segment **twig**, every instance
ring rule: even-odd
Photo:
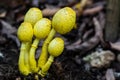
[[[42,11],[44,17],[45,16],[51,16],[55,14],[59,9],[60,11],[60,8],[48,9],[49,8],[45,9]]]
[[[92,6],[94,7],[87,9],[83,10],[83,9],[87,4],[87,0],[82,0],[80,3],[80,8],[76,10],[74,6],[73,7],[73,8],[76,12],[77,16],[80,16],[81,14],[84,15],[92,15],[97,13],[104,9],[104,6],[105,2],[103,3],[98,3],[97,5],[97,2],[94,6],[94,3]],[[42,12],[44,16],[52,16],[61,8],[57,8],[51,9],[47,8],[42,11]]]
[[[98,6],[93,8],[82,10],[84,11],[80,13],[83,15],[92,15],[97,13],[104,9],[104,7],[102,6]],[[61,8],[48,9],[49,8],[45,9],[42,11],[44,17],[45,16],[52,16]],[[79,15],[78,14],[81,12],[77,11],[76,11],[78,17]]]
[[[100,24],[102,28],[103,29],[104,29],[106,20],[105,18],[105,14],[103,12],[99,12],[99,18]]]
[[[56,8],[52,9],[46,8],[48,9],[44,9],[42,12],[44,16],[53,16],[59,9],[60,11],[60,8]],[[87,0],[82,0],[81,3],[80,8],[78,10],[78,14],[82,12],[81,11],[83,10],[83,8],[86,4]]]
[[[82,38],[83,41],[86,41],[88,38],[90,34],[93,34],[91,33],[95,30],[91,29],[87,31],[86,31]]]
[[[80,38],[82,36],[84,31],[86,27],[86,22],[83,22],[80,26],[78,30],[79,34],[78,32],[78,35]]]
[[[84,42],[81,44],[73,46],[69,45],[71,46],[66,46],[67,51],[68,50],[70,50],[77,51],[75,50],[79,51],[77,50],[81,51],[81,54],[84,53],[89,50],[95,47],[100,41],[100,37],[102,34],[102,27],[101,27],[99,22],[94,16],[93,20],[95,27],[95,36],[89,39],[88,41]]]
[[[97,13],[101,11],[101,9],[102,11],[104,7],[102,6],[99,6],[89,9],[84,10],[82,14],[85,15],[92,15]]]
[[[112,49],[120,51],[120,42],[112,43],[111,41],[110,44]]]

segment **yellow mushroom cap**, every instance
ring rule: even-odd
[[[33,7],[35,8],[30,8],[25,15],[24,20],[25,22],[29,22],[34,26],[35,23],[42,18],[42,13],[40,9],[38,8]]]
[[[37,38],[41,39],[42,38],[48,37],[47,36],[49,33],[51,29],[51,21],[50,20],[46,18],[43,18],[37,22],[34,27],[34,34]]]
[[[23,22],[23,24],[22,22],[19,28],[18,27],[17,35],[20,41],[24,42],[29,41],[31,41],[33,36],[33,32],[32,25],[31,24],[27,22]]]
[[[56,37],[58,38],[53,39],[50,43],[48,47],[48,51],[50,54],[51,55],[55,57],[56,57],[62,54],[62,53],[64,49],[64,42],[62,38]]]
[[[75,24],[76,19],[76,15],[75,11],[68,7],[66,7],[64,8],[59,10],[53,17],[52,22],[52,26],[57,32],[61,34],[65,34],[71,31],[73,28]]]

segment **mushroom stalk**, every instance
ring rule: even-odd
[[[42,70],[37,74],[40,74],[43,78],[47,73],[47,72],[49,69],[51,65],[54,60],[54,56],[50,55],[50,57],[49,57],[47,62],[46,63],[42,68]]]
[[[50,55],[50,56],[47,62],[46,63],[38,73],[40,75],[43,77],[47,74],[47,72],[49,69],[51,65],[54,60],[54,57],[57,57],[62,54],[64,47],[64,41],[60,38],[56,38],[52,40],[48,46],[48,51]]]
[[[37,64],[35,58],[35,52],[39,43],[39,40],[41,39],[36,38],[33,42],[32,46],[31,46],[29,58],[30,67],[31,71],[36,73],[38,71]]]
[[[29,70],[25,64],[24,58],[25,60],[25,54],[27,50],[26,49],[26,43],[24,42],[22,42],[20,51],[19,62],[18,63],[19,69],[22,74],[27,76],[30,72],[29,71]]]
[[[50,42],[53,38],[56,32],[53,27],[49,34],[47,38],[46,39],[43,44],[42,49],[38,62],[38,66],[40,69],[44,66],[47,61],[48,57],[48,53],[47,49]]]
[[[24,57],[25,64],[26,66],[29,70],[30,71],[29,59],[29,52],[31,44],[31,42],[26,42],[26,53],[24,54],[25,58]]]

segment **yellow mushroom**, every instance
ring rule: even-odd
[[[46,62],[46,55],[48,55],[47,50],[48,45],[50,41],[51,41],[55,34],[57,32],[61,34],[65,34],[71,31],[73,28],[75,24],[76,19],[76,15],[75,11],[68,7],[66,7],[61,9],[57,12],[56,13],[53,17],[52,22],[52,30],[50,32],[48,36],[44,42],[42,48],[41,54],[39,58],[38,63],[39,68],[43,68],[41,67],[44,66]]]
[[[76,19],[76,15],[75,11],[74,11],[70,8],[68,7],[66,7],[62,9],[57,12],[54,16],[52,20],[52,26],[55,30],[56,31],[61,34],[65,34],[71,31],[73,28],[75,24]]]
[[[42,70],[38,73],[43,77],[44,77],[49,69],[54,59],[54,57],[57,57],[62,54],[62,53],[64,49],[64,42],[62,38],[57,37],[51,41],[48,47],[48,51],[50,55],[50,57],[49,57],[47,62],[46,63],[42,68]]]
[[[51,29],[51,21],[50,20],[46,18],[43,18],[39,20],[34,26],[34,36],[36,37],[34,41],[33,42],[32,46],[31,46],[29,58],[30,66],[32,72],[37,73],[38,70],[37,63],[35,59],[35,52],[39,43],[40,39],[43,39],[47,37]],[[46,55],[46,57],[47,57],[47,56]]]
[[[29,55],[28,52],[29,46],[28,46],[31,41],[32,41],[33,33],[32,25],[31,24],[27,22],[23,22],[23,24],[22,22],[19,28],[18,27],[17,35],[22,44],[21,45],[20,53],[19,57],[19,61],[18,64],[20,72],[24,75],[28,75],[30,72],[29,68],[28,55]]]
[[[34,25],[38,20],[42,19],[42,13],[40,9],[35,7],[31,8],[30,8],[25,15],[24,20],[26,22],[30,22],[34,27]]]

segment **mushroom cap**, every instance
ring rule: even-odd
[[[65,34],[71,31],[73,28],[75,24],[76,20],[76,15],[75,11],[68,7],[66,7],[64,8],[59,10],[53,17],[52,22],[52,26],[57,32],[61,34]]]
[[[42,13],[40,9],[38,8],[32,7],[34,8],[30,8],[25,15],[24,20],[25,22],[29,22],[34,26],[35,23],[42,18]]]
[[[17,35],[20,41],[24,42],[31,41],[33,36],[33,32],[32,25],[31,24],[27,22],[23,22],[23,24],[22,22],[19,28],[18,27]]]
[[[35,37],[38,37],[36,38],[41,39],[47,37],[51,29],[51,21],[50,20],[46,18],[43,18],[41,19],[35,24],[34,29],[34,33]]]
[[[64,42],[62,38],[56,37],[58,38],[54,38],[50,43],[48,47],[48,50],[49,54],[55,57],[56,57],[62,54],[62,53],[64,49]]]

